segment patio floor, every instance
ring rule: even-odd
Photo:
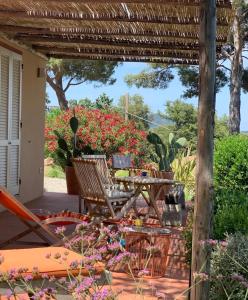
[[[122,291],[119,299],[164,299],[168,300],[175,299],[186,299],[185,296],[180,296],[188,287],[189,271],[184,259],[184,244],[181,235],[182,228],[170,228],[172,231],[172,237],[170,246],[166,272],[165,277],[155,280],[146,280],[144,286],[145,298],[137,298],[135,295],[135,285],[132,279],[127,276],[126,274],[117,272],[113,273],[113,286],[115,290]],[[30,208],[42,208],[51,211],[60,211],[66,209],[73,211],[78,211],[78,196],[70,196],[64,193],[47,192],[46,191],[42,197],[30,202],[25,205]],[[5,212],[0,213],[0,241],[4,240],[22,231],[25,227],[16,217],[5,211]],[[31,234],[25,238],[25,240],[40,241],[34,234]],[[18,244],[12,244],[8,246],[9,249],[29,247]],[[153,296],[156,291],[163,293],[166,296],[159,298]],[[54,190],[57,186],[49,186],[45,190]],[[63,191],[63,187],[56,189]],[[4,297],[0,296],[0,300]]]

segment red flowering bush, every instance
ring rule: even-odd
[[[108,112],[96,109],[91,110],[80,106],[74,107],[76,116],[79,121],[79,126],[77,134],[79,147],[85,154],[98,153],[103,153],[110,157],[113,153],[132,154],[133,162],[135,166],[140,165],[146,160],[149,146],[146,140],[147,132],[137,129],[133,121],[126,122],[124,118],[117,112]],[[69,109],[68,111],[62,111],[54,116],[53,118],[47,118],[45,131],[46,151],[50,154],[54,153],[57,148],[57,139],[53,130],[57,130],[69,144],[72,134],[69,124],[69,121],[73,114]]]

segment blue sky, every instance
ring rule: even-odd
[[[79,99],[87,97],[94,100],[101,94],[105,92],[109,97],[113,98],[115,103],[117,103],[120,96],[129,93],[130,95],[139,94],[143,96],[145,102],[150,108],[151,112],[164,111],[164,106],[167,100],[172,100],[180,99],[182,94],[183,88],[177,77],[170,83],[168,88],[164,90],[146,89],[133,87],[129,88],[124,81],[125,74],[138,73],[145,68],[147,68],[147,64],[143,63],[124,63],[116,69],[115,77],[117,80],[115,84],[111,86],[105,86],[95,87],[94,84],[84,84],[77,86],[70,87],[66,95],[68,99]],[[228,115],[229,97],[229,91],[228,87],[224,87],[217,95],[216,100],[216,107],[217,115],[221,116],[225,114]],[[241,101],[241,130],[245,130],[248,131],[248,94],[242,94]],[[53,91],[50,87],[47,87],[47,91],[52,105],[58,105],[56,97]],[[189,100],[184,100],[197,106],[197,98]]]

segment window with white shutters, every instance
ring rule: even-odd
[[[21,99],[20,95],[21,85],[21,56],[0,47],[0,185],[6,187],[11,193],[16,194],[19,192],[19,172],[20,150],[20,103]]]

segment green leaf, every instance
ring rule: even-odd
[[[163,144],[163,143],[160,137],[156,134],[152,132],[148,132],[150,133],[147,135],[147,138],[148,142],[149,142],[153,144]]]
[[[59,138],[58,140],[58,144],[59,148],[66,152],[69,151],[68,148],[67,143],[63,138]]]
[[[56,130],[53,131],[54,133],[57,137],[57,138],[61,138],[61,137],[60,133]]]
[[[72,117],[70,120],[70,124],[71,130],[72,130],[75,135],[78,129],[79,123],[77,118],[76,117]]]
[[[173,141],[174,137],[174,135],[175,134],[171,133],[169,135],[169,144],[171,145]]]
[[[184,137],[182,137],[178,139],[177,138],[176,143],[182,147],[185,147],[187,144],[187,139]]]
[[[75,148],[73,151],[73,156],[74,158],[82,156],[81,155],[82,151],[79,149]]]

